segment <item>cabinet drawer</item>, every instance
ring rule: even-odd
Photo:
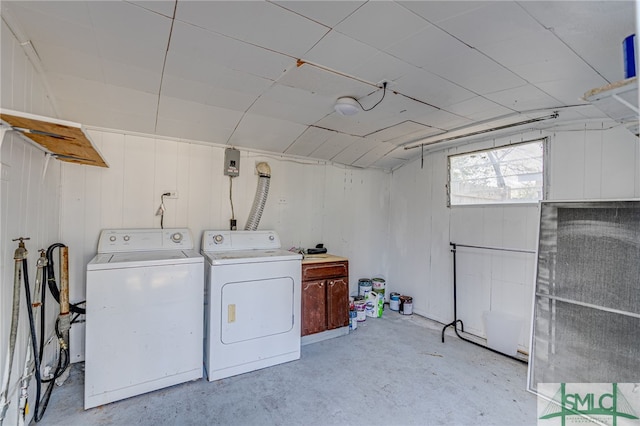
[[[348,277],[348,262],[331,262],[329,263],[311,264],[302,266],[302,280],[322,279],[336,277]]]

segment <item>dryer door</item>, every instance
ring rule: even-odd
[[[294,280],[290,277],[280,277],[257,280],[232,282],[223,284],[221,298],[221,340],[223,344],[231,344],[286,333],[292,330],[294,323]]]

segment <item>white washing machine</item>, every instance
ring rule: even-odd
[[[278,234],[273,231],[205,231],[202,240],[202,253],[205,257],[205,349],[204,362],[208,380],[212,381],[299,359],[300,353],[301,255],[281,249]]]
[[[84,409],[86,409],[202,377],[203,307],[204,283],[204,259],[195,249],[189,229],[121,229],[102,231],[99,239],[98,254],[87,264],[85,367]]]

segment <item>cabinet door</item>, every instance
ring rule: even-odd
[[[339,327],[348,326],[349,322],[349,307],[348,284],[348,278],[337,278],[328,280],[327,285],[327,329],[334,329]]]
[[[301,336],[317,333],[326,330],[326,283],[323,279],[319,281],[306,281],[302,282],[301,306]]]

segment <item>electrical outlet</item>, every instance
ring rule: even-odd
[[[163,194],[167,193],[171,195],[168,195],[164,197],[167,199],[178,199],[178,192],[176,191],[164,191]]]

